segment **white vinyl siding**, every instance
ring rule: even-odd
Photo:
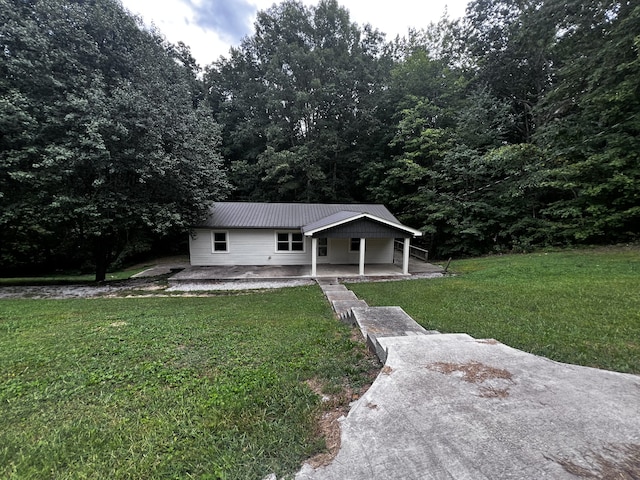
[[[226,230],[227,247],[228,251],[224,254],[218,253],[213,253],[213,239],[211,229],[195,229],[189,241],[190,247],[191,264],[195,266],[220,265],[311,265],[311,238],[303,236],[303,251],[293,251],[277,252],[275,243],[277,238],[276,234],[284,231],[269,229],[232,229]],[[359,264],[359,252],[349,252],[350,239],[330,238],[327,241],[327,256],[317,256],[318,264]],[[366,247],[365,264],[371,264],[393,263],[393,239],[372,239],[366,239]],[[221,230],[212,230],[217,233]]]
[[[220,265],[230,266],[235,265],[311,265],[311,238],[303,237],[303,251],[293,251],[277,252],[275,244],[276,231],[272,229],[230,229],[226,231],[228,251],[226,254],[212,253],[212,244],[211,229],[195,229],[189,241],[190,249],[191,264],[195,266]]]
[[[328,258],[324,259],[318,259],[318,263],[345,264],[359,264],[359,251],[350,251],[351,238],[329,238]],[[371,238],[366,239],[365,264],[378,264],[393,263],[393,239],[384,239]]]

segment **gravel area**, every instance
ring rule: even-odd
[[[218,291],[236,291],[280,288],[311,285],[316,282],[309,279],[275,281],[271,280],[259,281],[232,281],[210,282],[186,282],[171,286],[148,279],[144,281],[127,281],[112,285],[71,285],[49,286],[12,286],[0,287],[0,299],[17,299],[21,298],[40,299],[61,299],[88,298],[152,296],[178,296],[182,293],[189,294],[196,292],[208,292],[212,294]]]
[[[183,282],[174,285],[166,289],[167,292],[182,292],[205,291],[226,291],[241,290],[270,289],[313,285],[315,281],[308,279],[302,279],[300,280],[284,280],[278,281],[274,280],[254,281],[232,281],[210,282]]]
[[[44,299],[94,298],[101,297],[120,296],[135,292],[148,293],[164,290],[166,287],[155,282],[151,281],[142,282],[130,280],[111,284],[101,285],[62,285],[40,286],[6,286],[0,287],[0,299],[21,298]]]

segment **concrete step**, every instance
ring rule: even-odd
[[[325,286],[321,286],[321,290],[326,294],[334,292],[348,292],[349,290],[343,285],[329,285]]]
[[[358,297],[351,291],[347,290],[345,291],[341,291],[325,292],[326,297],[330,302],[342,300],[358,300]]]
[[[365,301],[356,299],[357,300],[336,300],[331,303],[334,310],[336,314],[340,317],[347,312],[353,308],[364,308],[369,307]]]
[[[440,333],[436,331],[428,331],[421,326],[400,307],[394,306],[389,307],[379,307],[353,308],[352,311],[355,321],[360,328],[363,335],[370,349],[375,352],[379,359],[384,363],[387,357],[386,349],[381,344],[379,339],[389,337],[417,336],[435,334]]]

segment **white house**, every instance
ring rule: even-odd
[[[364,275],[364,264],[393,264],[394,239],[404,239],[403,273],[408,274],[410,238],[421,236],[421,232],[400,223],[382,204],[318,204],[284,203],[219,202],[213,205],[208,219],[193,228],[190,237],[190,261],[193,266],[246,265],[311,265],[311,276],[316,276],[318,264],[358,264],[360,275]]]

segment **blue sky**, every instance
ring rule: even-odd
[[[274,0],[122,0],[123,6],[133,13],[141,16],[148,25],[154,25],[172,42],[182,41],[191,47],[192,53],[201,66],[207,65],[222,56],[226,56],[231,46],[238,45],[243,37],[253,32],[253,23],[258,11],[267,9],[274,4]],[[447,7],[450,19],[462,16],[468,0],[339,0],[339,3],[350,11],[351,20],[361,25],[368,23],[387,34],[387,39],[406,34],[409,28],[424,28],[431,22],[439,19]],[[318,0],[301,0],[305,5],[316,5]]]
[[[181,0],[190,7],[193,13],[193,18],[197,26],[203,29],[216,32],[223,38],[236,45],[252,28],[252,21],[257,11],[257,7],[245,0],[211,0],[205,1]]]

